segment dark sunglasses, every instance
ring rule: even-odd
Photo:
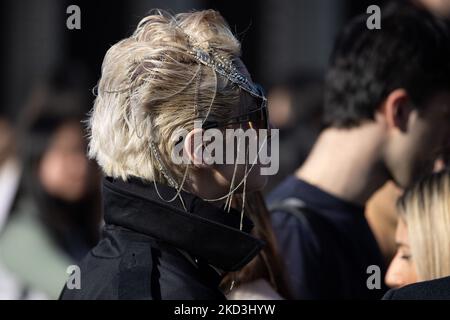
[[[268,129],[267,138],[270,139],[271,133],[271,127],[269,121],[269,115],[267,101],[263,88],[259,85],[255,84],[250,89],[244,88],[240,88],[254,97],[259,101],[258,108],[250,111],[244,114],[232,117],[221,121],[209,120],[205,121],[202,125],[202,129],[205,130],[215,128],[222,128],[227,127],[233,125],[244,125],[245,129],[253,129],[257,130],[262,129]],[[183,141],[183,137],[179,137],[181,138],[174,144],[177,145]]]

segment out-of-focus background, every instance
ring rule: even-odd
[[[335,37],[345,22],[355,15],[365,13],[368,6],[373,4],[382,5],[389,1],[361,0],[261,0],[257,1],[163,0],[70,1],[66,0],[2,0],[0,4],[1,59],[0,148],[0,299],[30,299],[41,298],[56,299],[67,276],[66,267],[76,263],[98,239],[101,222],[101,214],[99,188],[100,174],[97,166],[85,157],[86,143],[82,122],[91,108],[94,97],[91,92],[99,77],[102,59],[109,47],[132,32],[141,18],[152,8],[161,8],[173,13],[211,8],[220,11],[242,43],[243,59],[254,79],[267,89],[272,123],[281,130],[280,161],[280,173],[271,179],[267,191],[297,168],[305,158],[321,128],[322,82]],[[388,260],[394,249],[390,236],[395,228],[395,218],[389,219],[396,189],[387,187],[388,191],[372,210],[386,212],[387,217],[381,225],[375,220],[373,226]],[[81,30],[70,30],[66,27],[67,9],[71,5],[77,5],[81,10]],[[423,0],[434,10],[446,15],[450,6],[448,1]]]
[[[50,0],[3,0],[0,5],[2,41],[1,59],[3,108],[16,115],[22,110],[31,87],[60,64],[77,63],[76,68],[87,72],[88,81],[87,85],[93,86],[99,75],[102,58],[108,47],[131,33],[140,19],[152,8],[162,8],[174,13],[198,9],[214,8],[220,11],[243,43],[244,60],[255,79],[269,87],[290,81],[301,84],[301,78],[322,78],[335,35],[346,20],[355,14],[364,13],[368,5],[386,2],[384,1],[348,0],[271,0],[249,1],[177,0],[118,0],[113,2],[104,0],[86,1]],[[71,5],[78,5],[81,10],[81,30],[67,30],[66,25],[66,9]]]

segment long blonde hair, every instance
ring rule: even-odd
[[[400,199],[398,204],[401,217],[405,220],[408,230],[411,248],[420,281],[436,279],[450,275],[450,172],[446,170],[433,174],[423,179],[408,189]]]

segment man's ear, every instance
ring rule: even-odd
[[[203,136],[203,130],[200,128],[195,128],[189,132],[186,136],[184,140],[184,153],[188,158],[190,163],[191,163],[196,167],[201,168],[205,168],[209,166],[204,162],[203,153],[204,153]]]
[[[381,109],[381,111],[385,118],[389,128],[397,128],[403,132],[407,130],[408,121],[412,110],[409,96],[406,90],[402,89],[396,89],[389,94],[385,100]]]

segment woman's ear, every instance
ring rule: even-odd
[[[210,166],[204,162],[204,152],[203,133],[203,129],[199,128],[195,128],[189,132],[186,136],[184,142],[184,152],[188,159],[191,164],[198,168],[205,168]]]
[[[382,112],[385,118],[389,128],[397,128],[404,133],[407,129],[407,128],[412,109],[408,93],[405,89],[396,89],[390,93],[386,99],[382,108]]]

